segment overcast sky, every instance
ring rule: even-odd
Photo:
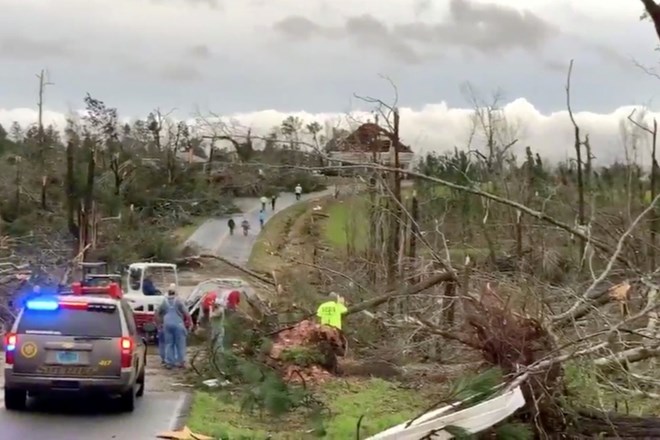
[[[239,0],[0,0],[0,124],[9,125],[14,119],[26,124],[34,121],[38,70],[48,68],[51,84],[46,91],[48,117],[60,122],[67,111],[80,108],[86,92],[118,108],[122,116],[141,117],[154,108],[175,109],[180,117],[189,117],[197,109],[235,116],[259,130],[278,123],[286,112],[306,112],[305,119],[327,119],[329,113],[340,114],[367,106],[353,98],[354,93],[392,100],[390,85],[378,77],[386,74],[398,87],[399,105],[403,110],[402,130],[408,142],[421,149],[446,149],[465,142],[469,103],[461,86],[469,81],[486,101],[498,88],[518,127],[522,143],[529,143],[545,152],[560,156],[570,149],[570,128],[565,113],[565,80],[569,59],[574,58],[573,108],[581,113],[578,120],[586,124],[602,156],[620,157],[622,153],[618,125],[627,110],[620,107],[643,104],[657,109],[660,81],[643,73],[634,62],[654,68],[660,60],[653,26],[640,20],[642,2],[631,0],[380,0]]]

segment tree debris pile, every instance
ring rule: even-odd
[[[337,357],[343,354],[345,350],[345,341],[339,330],[333,327],[321,325],[309,320],[303,320],[291,328],[283,330],[277,334],[269,353],[269,357],[275,367],[282,371],[286,379],[292,382],[315,383],[321,383],[337,374]]]
[[[485,290],[479,299],[467,303],[466,323],[472,330],[471,345],[480,351],[488,363],[501,368],[505,375],[517,374],[521,368],[527,367],[547,357],[556,349],[550,333],[537,320],[515,313],[499,295],[487,284]],[[530,406],[525,417],[531,421],[538,427],[550,427],[554,429],[564,424],[561,410],[556,403],[563,392],[563,371],[559,363],[531,375],[522,388],[526,400]]]

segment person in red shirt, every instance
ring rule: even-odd
[[[200,327],[205,327],[208,325],[211,315],[212,310],[215,306],[217,300],[218,294],[214,291],[210,291],[203,296],[201,302],[201,318],[199,323]]]
[[[239,291],[235,290],[230,292],[229,292],[225,298],[225,308],[226,310],[235,311],[240,303],[240,297],[241,295]]]

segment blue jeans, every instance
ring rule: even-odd
[[[166,361],[166,349],[164,331],[163,327],[161,327],[158,331],[157,337],[158,341],[158,349],[161,360],[164,364]]]
[[[165,361],[168,366],[183,366],[185,361],[187,342],[187,331],[185,326],[176,324],[174,325],[166,325],[163,327],[165,347]]]

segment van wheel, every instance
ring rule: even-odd
[[[136,395],[136,397],[141,397],[144,395],[145,389],[145,373],[146,367],[143,367],[143,368],[136,381],[138,388]]]
[[[120,396],[120,407],[123,412],[133,412],[135,408],[136,400],[136,396],[135,387],[133,386]]]
[[[14,410],[18,411],[26,409],[27,404],[27,393],[25,390],[15,389],[6,389],[5,387],[4,392],[5,409],[10,410]]]

